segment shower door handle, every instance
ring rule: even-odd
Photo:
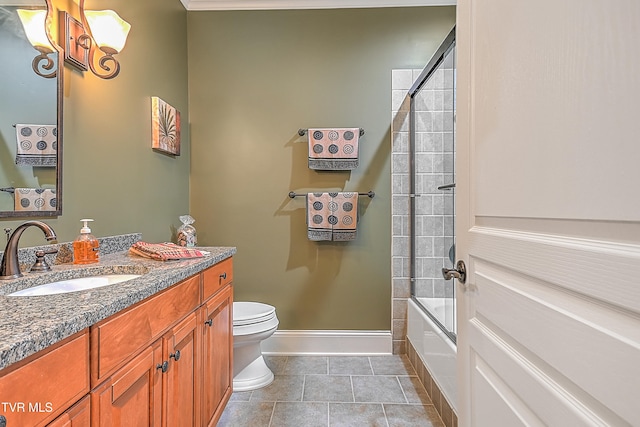
[[[464,261],[459,260],[456,265],[456,269],[452,269],[442,268],[442,274],[445,280],[450,280],[455,277],[460,283],[464,284],[466,281],[466,267]]]

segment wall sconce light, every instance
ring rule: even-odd
[[[48,21],[47,10],[41,9],[28,10],[24,9],[17,9],[17,13],[30,43],[40,54],[35,57],[32,63],[32,67],[35,73],[46,78],[52,78],[56,77],[57,73],[54,60],[49,55],[56,52],[50,40],[48,33]]]
[[[83,71],[90,69],[97,76],[104,79],[110,79],[116,77],[120,70],[120,64],[114,56],[123,49],[131,26],[112,10],[94,11],[84,11],[84,0],[80,0],[79,10],[82,21],[81,23],[66,12],[60,12],[61,34],[64,41],[64,50],[66,62]]]

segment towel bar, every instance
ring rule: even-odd
[[[374,191],[370,191],[366,193],[358,193],[358,195],[365,196],[369,196],[367,197],[373,198],[375,197],[375,193]],[[301,196],[306,196],[306,193],[300,194],[298,194],[292,191],[293,192],[289,192],[289,197],[292,198],[298,197]]]
[[[298,135],[303,136],[307,133],[308,129],[302,129],[302,128],[298,130]],[[364,135],[365,131],[363,128],[359,128],[359,136],[363,136]]]

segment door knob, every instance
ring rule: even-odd
[[[450,280],[455,277],[460,283],[464,284],[466,281],[466,267],[464,261],[459,260],[456,265],[456,269],[452,269],[442,268],[442,274],[445,280]]]

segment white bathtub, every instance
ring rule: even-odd
[[[454,411],[457,411],[456,372],[456,346],[451,340],[424,312],[420,306],[410,299],[408,303],[408,317],[407,334],[408,338],[429,371],[433,380],[434,380]],[[453,309],[453,299],[433,298],[425,299],[421,298],[420,302],[436,313],[445,314]],[[436,316],[455,322],[455,316]],[[455,324],[448,324],[447,328],[453,328]]]

